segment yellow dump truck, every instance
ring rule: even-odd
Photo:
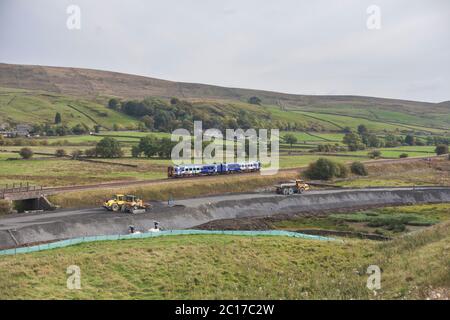
[[[301,179],[297,179],[297,180],[279,184],[275,186],[276,190],[276,193],[286,195],[291,195],[297,193],[301,194],[302,193],[309,190],[310,189],[309,185],[302,180]]]
[[[117,211],[132,213],[139,213],[147,211],[151,209],[151,205],[143,202],[143,200],[134,195],[129,195],[117,194],[112,196],[112,198],[104,202],[103,207],[109,211],[119,212]]]

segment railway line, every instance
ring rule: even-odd
[[[98,189],[119,188],[137,186],[155,185],[159,184],[174,183],[179,182],[181,178],[184,181],[196,181],[199,179],[205,180],[212,179],[219,179],[223,177],[228,177],[231,175],[213,175],[211,176],[198,176],[179,178],[169,178],[145,180],[128,181],[130,180],[120,181],[108,182],[91,185],[59,186],[61,187],[44,187],[43,190],[46,194],[56,194],[64,192],[92,190]],[[442,156],[434,156],[428,157],[415,157],[399,159],[384,159],[361,161],[367,164],[378,163],[388,164],[418,162],[419,161],[427,161],[430,159],[440,158]],[[279,169],[279,172],[285,172],[283,173],[291,172],[294,174],[306,168],[306,166],[301,167],[287,168]],[[239,173],[239,175],[252,176],[260,175],[260,172],[250,172],[246,173]]]

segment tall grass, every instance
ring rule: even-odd
[[[428,287],[445,287],[450,285],[449,258],[450,223],[443,223],[422,232],[380,244],[373,241],[348,239],[341,242],[323,242],[283,237],[255,237],[212,235],[181,236],[92,243],[24,255],[0,257],[0,299],[22,298],[95,299],[369,299],[406,299],[425,298]],[[81,290],[67,290],[65,269],[72,264],[79,265],[82,273]],[[381,269],[381,289],[375,294],[366,288],[367,277],[366,270],[369,265],[378,265]]]

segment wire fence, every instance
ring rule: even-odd
[[[335,241],[336,239],[328,237],[319,236],[279,230],[257,231],[239,231],[221,230],[217,231],[211,230],[165,230],[163,231],[140,233],[136,233],[124,235],[105,235],[82,237],[58,241],[39,245],[2,250],[0,251],[0,255],[11,255],[35,252],[53,249],[66,247],[83,243],[102,241],[107,241],[131,239],[140,239],[164,236],[187,235],[227,235],[250,236],[283,236],[307,239],[327,241]]]

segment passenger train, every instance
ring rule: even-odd
[[[210,164],[198,165],[184,165],[168,166],[168,177],[171,178],[189,177],[196,176],[212,175],[227,174],[239,173],[252,172],[256,172],[260,171],[261,167],[261,163],[258,161],[250,161],[252,162],[229,163]]]

